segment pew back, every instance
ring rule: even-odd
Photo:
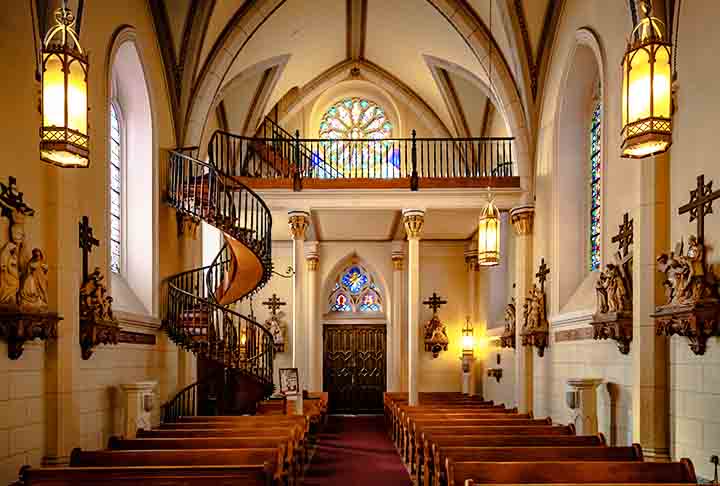
[[[487,484],[532,483],[578,483],[583,484],[604,482],[611,483],[697,483],[692,462],[686,459],[671,463],[621,462],[458,462],[448,458],[446,462],[446,475],[449,486],[464,486],[466,480],[471,479],[476,482]]]

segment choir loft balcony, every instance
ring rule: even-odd
[[[236,182],[255,190],[285,189],[297,192],[315,189],[404,189],[415,191],[424,189],[465,188],[520,189],[513,138],[421,138],[414,136],[406,138],[361,139],[357,138],[310,139],[291,134],[268,118],[252,138],[217,130],[211,138],[208,148],[209,161],[222,173]]]

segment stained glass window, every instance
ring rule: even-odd
[[[324,141],[313,161],[316,178],[341,178],[345,177],[362,178],[384,178],[399,176],[399,148],[389,139],[392,135],[393,125],[383,108],[374,102],[363,98],[345,98],[333,104],[324,115],[320,123],[319,136]]]
[[[363,266],[357,263],[353,263],[341,272],[336,279],[335,284],[329,298],[329,307],[332,312],[382,312],[382,300],[380,292],[376,285],[372,276]]]
[[[110,104],[110,158],[109,162],[110,176],[110,227],[111,231],[110,238],[110,267],[111,271],[118,274],[121,272],[123,228],[122,223],[122,217],[123,205],[122,201],[123,187],[122,167],[123,147],[123,129],[122,122],[115,104]]]
[[[589,265],[591,271],[599,270],[601,262],[601,236],[600,232],[601,224],[601,124],[602,117],[601,103],[598,101],[594,106],[590,128],[590,205],[589,244],[589,254],[590,258]]]

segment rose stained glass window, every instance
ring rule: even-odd
[[[392,136],[393,126],[382,107],[370,100],[356,97],[343,99],[333,104],[325,113],[320,123],[319,136],[322,141],[317,154],[313,155],[313,165],[316,178],[382,178],[397,177],[399,173],[399,146],[388,139]]]
[[[601,263],[601,149],[601,128],[602,114],[601,103],[598,101],[594,107],[592,115],[590,130],[590,211],[589,238],[589,267],[591,271],[599,270]]]
[[[331,312],[382,312],[382,300],[380,292],[374,281],[372,275],[361,265],[357,263],[353,263],[344,269],[337,277],[332,291],[329,297],[329,306]]]

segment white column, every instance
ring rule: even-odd
[[[424,221],[424,211],[416,209],[403,210],[403,218],[408,240],[408,373],[409,405],[413,406],[418,404],[419,392],[418,386],[419,370],[419,345],[420,307],[421,306],[419,264],[420,259],[419,250],[420,237]]]
[[[570,389],[567,401],[568,407],[573,411],[572,418],[572,422],[575,426],[577,435],[596,435],[598,430],[597,396],[596,389],[604,380],[589,378],[576,378],[574,379],[569,379],[567,383]]]
[[[479,342],[479,338],[486,336],[487,326],[487,320],[480,320],[479,310],[481,303],[485,308],[489,304],[487,301],[481,302],[480,298],[478,277],[480,268],[478,262],[477,242],[473,241],[469,243],[464,255],[467,274],[467,315],[474,330],[475,346],[477,348]],[[462,364],[462,373],[463,393],[474,395],[478,392],[476,378],[476,367],[481,366],[479,377],[483,377],[482,368],[482,355],[479,361],[473,356],[464,356],[461,358]],[[479,382],[480,386],[479,394],[482,395],[482,378]]]
[[[51,180],[47,181],[48,208],[44,218],[47,225],[47,234],[59,236],[48,240],[46,255],[50,266],[48,275],[49,307],[65,318],[58,323],[57,339],[47,341],[45,359],[45,389],[46,393],[45,412],[45,453],[43,465],[64,465],[68,463],[71,450],[80,444],[80,408],[75,391],[78,386],[81,359],[79,341],[79,290],[82,282],[81,255],[78,245],[78,232],[79,210],[77,200],[80,190],[79,179],[63,171],[51,171]],[[98,263],[100,253],[105,246],[91,254],[91,268]],[[25,355],[16,362],[22,366]],[[96,235],[100,233],[97,225]]]
[[[388,385],[388,391],[395,392],[401,391],[401,370],[402,348],[402,331],[403,327],[402,314],[402,310],[404,298],[403,285],[403,274],[405,251],[403,241],[393,241],[392,254],[393,273],[392,294],[391,328],[392,358],[389,364]]]
[[[321,391],[322,351],[322,347],[320,327],[318,320],[318,310],[319,306],[318,297],[318,280],[319,252],[319,244],[316,242],[308,242],[305,251],[308,272],[307,279],[307,332],[308,344],[307,348],[308,358],[308,389],[311,391]]]
[[[522,308],[533,279],[533,258],[532,235],[534,211],[534,205],[523,205],[511,209],[511,218],[516,234],[515,245],[516,263],[515,267],[516,299],[518,310],[516,314],[515,391],[515,400],[519,413],[530,413],[533,409],[533,346],[522,347]]]
[[[293,243],[293,301],[292,324],[292,367],[298,368],[298,387],[300,391],[307,387],[308,379],[307,354],[305,301],[306,297],[305,287],[306,281],[305,244],[305,235],[310,222],[309,213],[305,211],[289,211],[289,225]],[[301,393],[296,403],[300,414],[302,412]]]
[[[667,155],[638,161],[640,187],[638,204],[633,213],[634,225],[633,259],[633,341],[631,345],[633,381],[632,386],[632,430],[633,442],[641,443],[645,454],[656,459],[667,459],[669,455],[669,395],[668,384],[669,352],[669,339],[656,335],[654,321],[650,316],[655,310],[656,304],[660,303],[663,293],[656,265],[656,257],[671,247],[666,234],[669,197]]]
[[[137,430],[141,428],[148,430],[152,428],[151,417],[152,411],[155,406],[155,400],[154,391],[158,381],[144,381],[119,385],[124,393],[123,422],[124,438],[135,438]]]

